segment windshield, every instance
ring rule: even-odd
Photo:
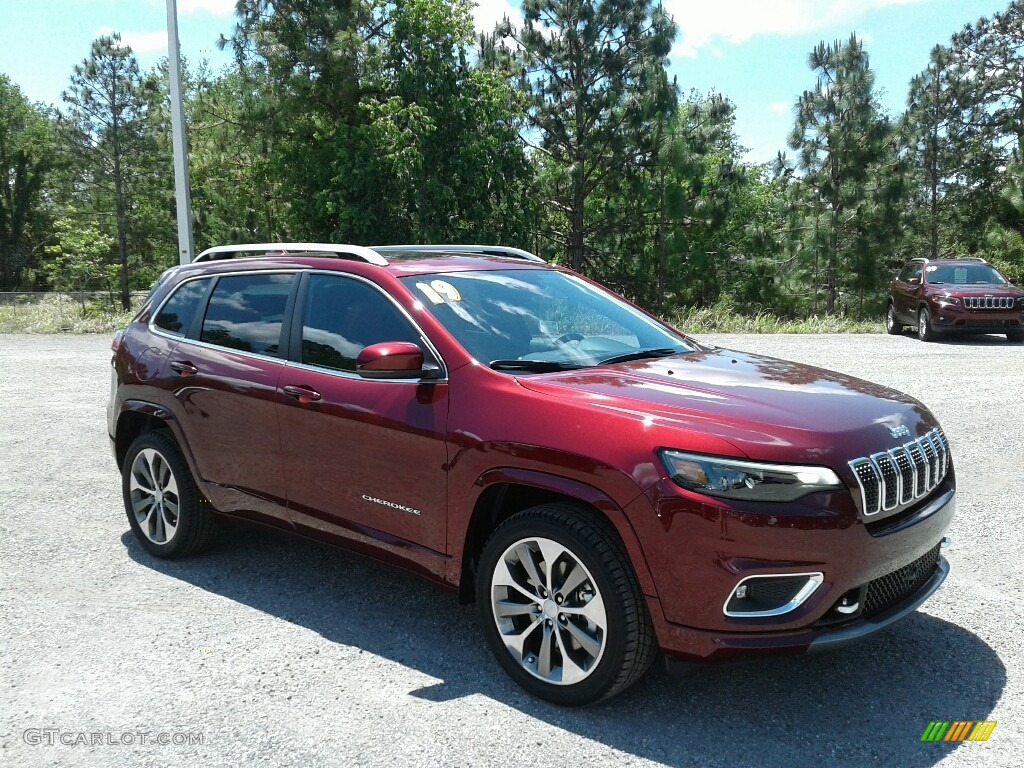
[[[1006,284],[1005,279],[989,264],[971,264],[933,265],[926,266],[927,282],[933,284],[956,284],[960,285],[977,284],[992,284],[1001,285]]]
[[[696,345],[612,295],[575,276],[553,270],[478,271],[402,277],[404,283],[473,357],[499,370],[531,371],[560,370],[694,351]]]

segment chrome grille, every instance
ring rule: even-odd
[[[964,306],[969,309],[1012,309],[1016,301],[1015,297],[999,297],[986,296],[982,297],[963,297]]]
[[[864,515],[869,516],[904,505],[924,496],[936,487],[946,475],[949,463],[948,441],[940,428],[935,428],[922,437],[893,449],[853,460],[849,464],[857,479],[860,488]]]

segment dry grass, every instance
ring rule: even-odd
[[[784,319],[765,311],[752,316],[726,311],[716,307],[680,311],[666,318],[669,323],[683,331],[691,333],[761,333],[766,334],[785,333],[808,334],[851,333],[884,333],[884,324],[882,318],[875,320],[858,320],[842,316],[813,316],[803,319]]]
[[[53,293],[29,297],[20,296],[15,303],[0,305],[0,333],[108,333],[125,326],[136,311],[124,312],[113,310],[95,302],[82,303],[62,294]]]

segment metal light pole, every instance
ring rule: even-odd
[[[168,60],[174,167],[179,253],[179,264],[187,264],[191,262],[194,250],[192,224],[192,216],[184,115],[181,94],[180,51],[176,10],[176,0],[167,0]]]

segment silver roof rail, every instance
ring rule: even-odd
[[[193,259],[193,262],[209,261],[246,254],[257,255],[273,255],[277,253],[328,253],[340,258],[351,258],[379,266],[388,266],[388,261],[374,250],[362,246],[342,244],[308,243],[286,242],[288,243],[270,243],[227,245],[213,247],[205,250]]]
[[[381,253],[394,252],[398,253],[405,252],[426,252],[492,255],[523,259],[532,262],[545,263],[543,259],[529,252],[512,247],[485,245],[435,245],[390,245],[372,246],[373,250]]]

